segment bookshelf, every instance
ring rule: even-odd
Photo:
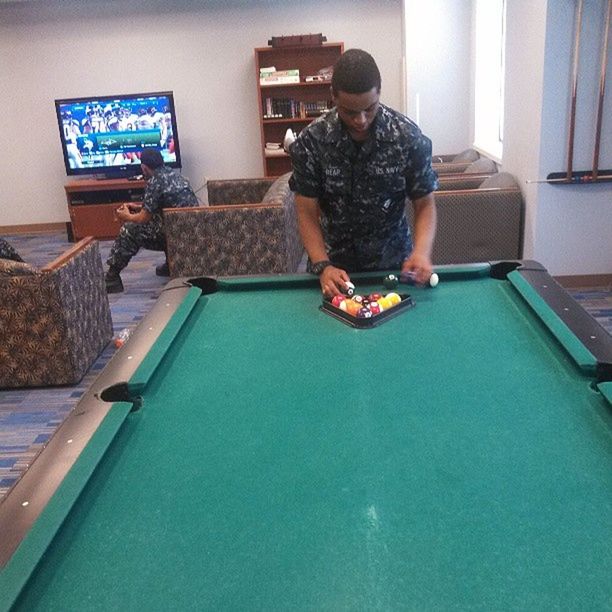
[[[282,143],[286,132],[290,128],[297,134],[314,119],[321,114],[322,110],[331,106],[330,81],[305,82],[306,77],[316,75],[320,69],[333,65],[343,51],[344,43],[325,43],[317,46],[271,47],[255,48],[255,73],[257,86],[258,104],[261,139],[261,151],[265,176],[278,176],[291,170],[290,157],[282,150],[266,150],[266,143]],[[260,69],[273,66],[278,71],[299,70],[300,83],[260,83]]]

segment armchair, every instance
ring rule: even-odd
[[[522,258],[524,213],[524,205],[521,191],[514,177],[507,173],[498,173],[482,180],[478,188],[435,192],[438,218],[437,233],[432,255],[432,260],[435,265],[445,264],[468,263],[506,259],[518,259]],[[408,206],[408,214],[412,220],[412,207]]]
[[[210,180],[207,185],[209,206],[170,209],[164,210],[164,219],[169,267],[172,277],[200,275],[220,276],[295,272],[302,258],[303,250],[298,230],[294,195],[288,187],[289,173],[276,179],[270,178],[230,180]]]
[[[10,388],[77,384],[112,338],[112,322],[108,300],[104,285],[104,276],[98,243],[91,237],[82,240],[40,270],[26,264],[0,260],[0,388]]]

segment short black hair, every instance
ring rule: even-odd
[[[152,149],[146,149],[142,151],[140,159],[141,163],[146,165],[153,170],[158,168],[164,166],[163,158],[159,150],[150,148]]]
[[[374,59],[369,53],[360,49],[349,49],[341,55],[334,65],[333,74],[331,84],[332,90],[335,96],[340,91],[354,94],[358,94],[367,92],[374,88],[380,91],[381,85],[381,75]]]

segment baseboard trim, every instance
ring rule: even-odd
[[[59,222],[57,223],[47,223],[23,225],[0,226],[0,234],[4,235],[11,234],[47,233],[50,232],[63,231],[67,230],[67,222]]]
[[[612,290],[612,274],[599,274],[595,275],[582,275],[560,276],[555,276],[554,278],[559,284],[565,288],[590,287],[600,287],[605,289]]]

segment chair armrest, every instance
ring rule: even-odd
[[[478,189],[484,180],[492,175],[488,173],[478,174],[453,173],[440,176],[439,179],[439,187],[438,191],[465,190],[466,189]]]
[[[431,163],[433,168],[439,175],[464,172],[470,164],[472,162],[461,162],[457,163],[449,162],[435,163]]]
[[[48,272],[57,269],[79,253],[85,250],[87,246],[95,240],[90,236],[84,238],[65,251],[54,260],[50,262],[40,269],[43,272]]]

